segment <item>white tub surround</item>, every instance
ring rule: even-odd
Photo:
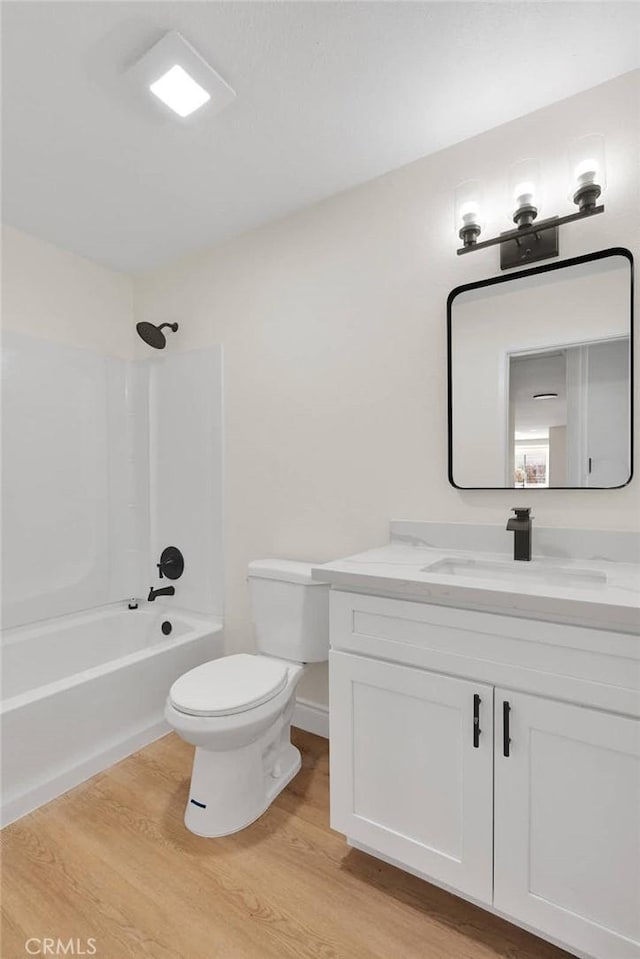
[[[3,425],[3,535],[2,624],[6,628],[96,608],[134,596],[146,596],[150,585],[158,585],[156,564],[164,547],[178,545],[185,556],[185,571],[177,588],[176,605],[218,618],[223,614],[222,509],[222,352],[220,347],[151,356],[133,362],[12,332],[3,333],[2,372]]]
[[[640,538],[636,534],[614,531],[579,531],[536,527],[534,518],[533,537],[533,558],[531,562],[513,562],[513,535],[502,526],[395,522],[391,524],[391,541],[388,545],[320,566],[313,574],[339,588],[407,598],[437,604],[631,633],[640,633]]]
[[[3,631],[2,641],[3,699],[0,709],[3,731],[2,774],[2,821],[5,825],[71,788],[170,730],[162,717],[167,690],[182,672],[224,653],[221,621],[176,609],[142,606],[134,611],[120,604]],[[167,620],[172,624],[172,632],[165,636],[160,626]]]
[[[498,528],[393,523],[390,545],[318,569],[318,577],[332,582],[330,605],[331,823],[350,843],[474,902],[585,958],[592,959],[640,959],[640,830],[640,644],[638,640],[638,583],[637,544],[625,534],[534,530],[534,561],[516,563],[499,550],[503,531]],[[521,568],[509,579],[508,564]],[[423,571],[438,562],[440,571]]]
[[[2,626],[6,628],[69,614],[140,594],[144,531],[142,513],[143,495],[136,495],[135,467],[142,438],[132,405],[136,385],[131,364],[122,359],[9,331],[2,336],[2,502],[3,524],[2,549]]]

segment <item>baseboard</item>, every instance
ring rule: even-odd
[[[292,725],[305,731],[313,733],[327,739],[329,738],[329,711],[327,706],[315,703],[305,700],[297,700],[293,714]]]
[[[54,777],[33,787],[20,795],[2,804],[0,816],[2,828],[63,794],[168,733],[171,729],[166,722],[162,720],[140,730],[118,743],[107,748]]]

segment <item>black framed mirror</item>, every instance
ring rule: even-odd
[[[458,489],[610,489],[625,486],[633,475],[633,256],[626,248],[613,248],[457,287],[447,300],[448,356],[449,482]]]

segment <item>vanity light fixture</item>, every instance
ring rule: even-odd
[[[537,220],[541,207],[541,179],[539,162],[533,158],[517,161],[509,171],[509,196],[510,214],[517,227],[489,239],[477,242],[482,230],[480,218],[480,184],[476,181],[466,181],[456,189],[455,202],[456,230],[463,244],[457,251],[458,255],[500,244],[500,265],[503,270],[542,260],[559,255],[559,226],[604,212],[604,205],[597,202],[606,186],[603,138],[596,134],[576,139],[570,144],[569,153],[573,177],[569,195],[579,211],[563,216],[554,216],[541,220]]]

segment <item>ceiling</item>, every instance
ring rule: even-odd
[[[137,273],[249,229],[637,67],[639,5],[634,2],[264,2],[28,2],[3,2],[3,219],[14,226],[117,269]],[[237,100],[222,113],[185,125],[155,109],[146,90],[130,87],[126,68],[171,28],[180,31],[237,92]]]
[[[547,434],[550,427],[567,425],[566,371],[566,350],[552,350],[543,353],[524,356],[512,356],[510,364],[509,397],[512,405],[516,438],[527,439],[531,435],[542,436]],[[534,394],[555,392],[558,397],[547,399],[534,399]]]

